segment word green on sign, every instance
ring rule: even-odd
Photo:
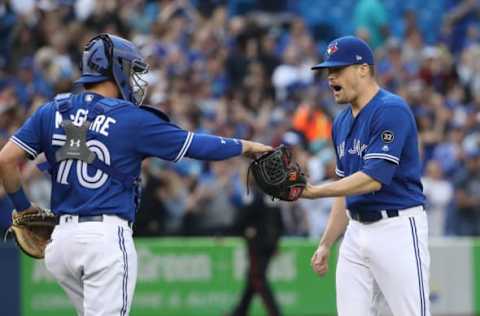
[[[232,310],[240,295],[245,281],[245,271],[249,267],[243,240],[234,238],[219,239],[193,238],[135,239],[139,261],[137,285],[131,312],[131,316],[220,316]],[[280,251],[273,261],[268,272],[274,292],[285,316],[335,315],[335,297],[334,272],[336,254],[331,255],[330,270],[327,277],[321,279],[315,276],[310,267],[310,259],[316,247],[316,243],[300,239],[284,239],[281,244]],[[61,288],[56,283],[52,276],[46,271],[43,261],[34,260],[22,255],[22,316],[56,316],[75,315],[74,309]],[[251,315],[258,316],[266,314],[258,298],[252,307]]]

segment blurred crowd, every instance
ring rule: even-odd
[[[420,1],[442,6],[440,23],[427,29],[419,27],[421,21],[415,8],[416,1],[393,14],[382,0],[342,0],[317,2],[355,3],[344,15],[350,18],[340,21],[311,17],[306,1],[204,0],[127,0],[0,0],[0,147],[30,114],[55,94],[72,90],[72,83],[79,75],[79,63],[85,42],[99,32],[109,32],[128,38],[138,45],[152,68],[145,78],[150,84],[145,103],[165,111],[175,123],[188,130],[255,140],[276,146],[283,143],[291,147],[297,159],[307,171],[312,183],[335,180],[335,158],[330,139],[332,120],[343,107],[335,104],[323,73],[314,73],[309,68],[321,60],[322,52],[329,40],[340,35],[344,24],[375,47],[377,77],[382,86],[403,96],[411,106],[419,128],[423,161],[423,179],[432,236],[453,235],[480,235],[480,2],[476,0],[448,1]],[[155,159],[146,160],[143,167],[143,195],[136,223],[136,234],[144,236],[179,235],[229,235],[248,197],[246,183],[247,159],[238,158],[224,162],[206,163],[185,159],[175,164]],[[323,232],[331,203],[330,199],[279,203],[286,235],[318,237]],[[35,161],[21,166],[31,199],[48,208],[50,180],[35,168]],[[0,220],[2,228],[8,225],[11,206],[0,186]],[[315,11],[316,2],[310,2],[310,9]]]

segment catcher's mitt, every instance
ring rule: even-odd
[[[54,227],[57,223],[57,216],[50,211],[32,205],[31,207],[21,212],[13,211],[12,214],[12,226],[8,229],[7,233],[13,233],[17,244],[24,253],[34,258],[39,259],[44,258],[44,251],[46,246],[50,239]]]
[[[249,167],[248,174],[252,173],[257,184],[260,189],[267,194],[284,201],[295,201],[300,197],[306,185],[306,179],[304,174],[298,163],[291,161],[291,152],[283,145],[278,147],[272,152],[266,154],[254,160]]]

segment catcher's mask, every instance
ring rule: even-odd
[[[131,42],[121,37],[105,33],[102,33],[91,39],[87,44],[84,50],[80,67],[82,74],[75,84],[97,83],[107,80],[113,80],[116,84],[120,92],[122,98],[137,105],[141,105],[146,94],[146,90],[148,85],[146,81],[142,79],[142,75],[148,72],[149,66],[144,60],[136,46]]]

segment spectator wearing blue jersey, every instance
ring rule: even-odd
[[[63,288],[74,305],[79,315],[128,315],[131,306],[137,275],[137,256],[132,237],[132,230],[139,199],[139,178],[142,161],[148,157],[157,157],[164,160],[177,162],[186,157],[202,160],[223,160],[243,154],[253,155],[272,151],[271,147],[255,142],[205,134],[197,134],[181,128],[170,122],[166,114],[152,107],[142,106],[147,84],[141,77],[149,69],[138,49],[132,42],[114,35],[103,33],[90,40],[86,46],[82,58],[82,75],[75,83],[85,89],[81,92],[60,94],[39,108],[10,139],[0,153],[0,179],[16,211],[28,210],[32,205],[23,189],[17,164],[25,157],[33,159],[43,153],[47,163],[44,167],[52,176],[51,210],[58,216],[58,223],[45,250],[45,265]]]
[[[313,270],[322,277],[328,270],[328,259],[331,247],[341,234],[345,233],[340,249],[336,275],[337,311],[339,316],[369,315],[377,305],[377,290],[382,293],[394,315],[404,315],[421,316],[430,315],[428,282],[429,276],[428,228],[426,215],[423,206],[425,200],[420,179],[421,163],[418,145],[418,133],[413,114],[405,100],[398,96],[381,88],[374,78],[374,60],[372,51],[364,41],[351,35],[333,40],[328,46],[323,61],[311,69],[327,69],[329,85],[337,104],[351,104],[335,118],[332,134],[332,138],[336,153],[336,173],[340,180],[318,185],[307,184],[302,196],[309,199],[335,197],[326,229],[311,260]]]

